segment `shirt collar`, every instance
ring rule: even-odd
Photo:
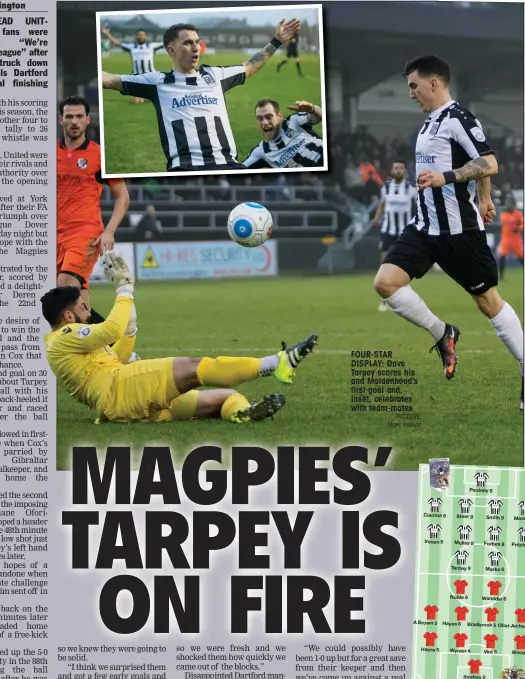
[[[87,136],[85,140],[80,146],[75,149],[72,149],[72,151],[82,150],[87,148],[90,142],[90,140]],[[60,147],[62,148],[66,148],[65,142],[65,138],[63,136],[60,140]]]
[[[431,112],[428,117],[428,120],[431,121],[438,117],[442,112],[452,105],[458,103],[454,100],[449,101],[439,108]]]

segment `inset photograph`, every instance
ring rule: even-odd
[[[98,59],[102,170],[103,177],[168,176],[179,173],[272,172],[327,169],[322,21],[321,4],[185,10],[97,13]]]

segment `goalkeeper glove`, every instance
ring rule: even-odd
[[[134,285],[134,279],[132,274],[122,257],[117,255],[113,250],[103,255],[103,269],[105,274],[109,281],[115,285],[116,289],[116,296],[127,296],[133,299]]]
[[[138,331],[137,324],[137,316],[136,309],[133,303],[131,307],[130,314],[128,324],[124,332],[124,337],[129,338],[134,337]]]

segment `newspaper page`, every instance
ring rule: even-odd
[[[525,497],[523,411],[523,3],[458,2],[119,2],[0,1],[0,677],[71,679],[508,679],[525,678]]]

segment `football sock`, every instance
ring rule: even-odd
[[[494,318],[489,319],[496,331],[498,337],[505,345],[513,357],[519,362],[522,376],[523,374],[523,368],[524,354],[523,345],[524,339],[523,330],[519,318],[512,307],[506,302],[503,308]]]
[[[227,421],[231,421],[231,418],[234,412],[238,410],[247,408],[250,404],[246,397],[239,393],[234,393],[227,398],[223,404],[221,410],[220,414],[222,419]]]
[[[101,323],[105,321],[105,318],[100,314],[92,308],[91,307],[89,324],[96,324]]]
[[[275,355],[271,355],[260,359],[260,363],[259,370],[260,376],[264,377],[271,376],[274,372],[279,364],[279,356]]]
[[[432,313],[423,300],[408,284],[397,290],[393,295],[385,300],[392,310],[397,314],[414,324],[427,330],[437,342],[443,337],[445,330],[445,323]]]
[[[261,361],[260,359],[245,357],[218,357],[214,359],[206,357],[199,362],[196,373],[201,385],[221,387],[229,387],[258,378]]]
[[[300,76],[301,75],[302,75],[301,67],[300,63],[296,63],[297,70]]]
[[[284,64],[285,65],[287,62],[287,61],[286,59],[282,61],[278,64],[277,69],[278,72]]]

